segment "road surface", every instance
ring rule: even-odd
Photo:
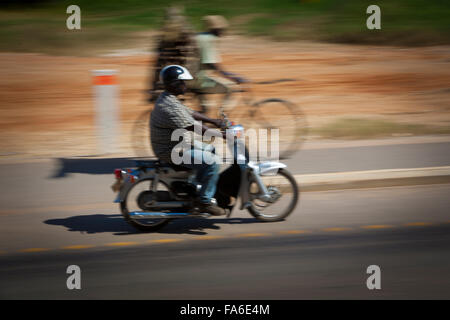
[[[230,220],[219,218],[203,220],[178,220],[157,234],[137,234],[118,217],[96,213],[92,214],[66,214],[63,218],[46,220],[44,214],[31,221],[32,228],[21,225],[14,225],[13,220],[2,217],[1,244],[10,250],[0,256],[0,297],[4,299],[15,298],[36,298],[187,299],[271,299],[416,298],[450,298],[450,281],[445,275],[450,267],[450,219],[448,214],[450,185],[318,192],[304,193],[300,206],[287,221],[276,223],[260,223],[241,212]],[[82,289],[76,292],[66,289],[66,268],[70,265],[79,265],[82,271]],[[382,290],[373,291],[366,288],[366,270],[369,265],[379,265],[382,273]]]
[[[236,211],[231,218],[181,219],[171,223],[159,232],[147,234],[138,232],[122,220],[109,185],[114,181],[109,169],[121,160],[73,162],[62,160],[0,165],[0,174],[4,187],[1,195],[0,228],[0,298],[63,299],[93,298],[134,299],[329,299],[358,298],[450,298],[450,282],[445,275],[450,266],[450,247],[449,184],[301,193],[299,206],[286,221],[261,224],[244,211]],[[295,172],[317,172],[326,167],[331,171],[344,169],[348,160],[357,158],[355,170],[398,167],[399,156],[404,155],[403,167],[433,166],[448,165],[448,144],[396,146],[403,152],[389,146],[313,150],[318,153],[304,152],[300,156],[304,167],[294,167]],[[69,291],[66,287],[66,267],[75,264],[82,269],[82,289]],[[368,265],[378,265],[381,269],[382,290],[367,290]]]
[[[0,195],[0,215],[24,209],[29,210],[37,208],[55,207],[68,205],[73,206],[102,203],[111,203],[114,197],[109,187],[114,182],[112,173],[115,168],[134,165],[134,161],[126,158],[103,159],[78,158],[74,159],[55,159],[33,162],[0,164],[0,178],[3,184],[3,191]],[[292,173],[300,174],[352,171],[384,169],[413,168],[443,166],[450,166],[450,142],[437,142],[435,143],[407,143],[390,145],[360,146],[341,148],[323,148],[302,150],[291,159],[284,161]]]

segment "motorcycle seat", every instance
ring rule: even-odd
[[[176,171],[190,171],[193,169],[185,167],[180,165],[178,165],[167,163],[161,163],[161,167],[169,167],[175,170]]]

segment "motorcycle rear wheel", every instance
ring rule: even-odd
[[[139,219],[134,219],[130,216],[130,212],[136,211],[139,206],[137,202],[140,192],[136,190],[143,188],[141,192],[144,191],[149,190],[148,183],[153,184],[153,180],[142,180],[138,182],[129,189],[120,205],[121,212],[126,221],[135,228],[141,231],[146,232],[153,232],[158,230],[162,228],[168,224],[171,219],[156,218],[143,220]],[[160,192],[168,189],[163,183],[159,182],[157,188]],[[136,202],[132,204],[132,201]]]

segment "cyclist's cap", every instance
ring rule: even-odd
[[[226,19],[222,16],[218,15],[208,15],[203,18],[204,22],[205,22],[208,29],[223,29],[221,30],[228,28],[228,23]]]

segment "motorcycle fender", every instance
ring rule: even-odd
[[[117,203],[119,203],[123,201],[122,197],[121,196],[120,192],[119,192],[116,197],[114,201],[112,202]]]
[[[112,202],[116,203],[120,203],[124,201],[127,193],[130,188],[136,183],[143,180],[152,179],[154,178],[155,174],[154,172],[151,172],[139,175],[137,171],[132,172],[134,180],[130,179],[131,175],[128,175],[125,179],[123,184],[114,201]]]
[[[276,175],[279,169],[288,167],[286,165],[282,163],[273,161],[268,161],[270,162],[266,162],[255,164],[249,164],[255,171],[258,174],[263,176]]]
[[[114,201],[114,203],[119,203],[123,202],[128,191],[134,183],[128,181],[123,184]]]

